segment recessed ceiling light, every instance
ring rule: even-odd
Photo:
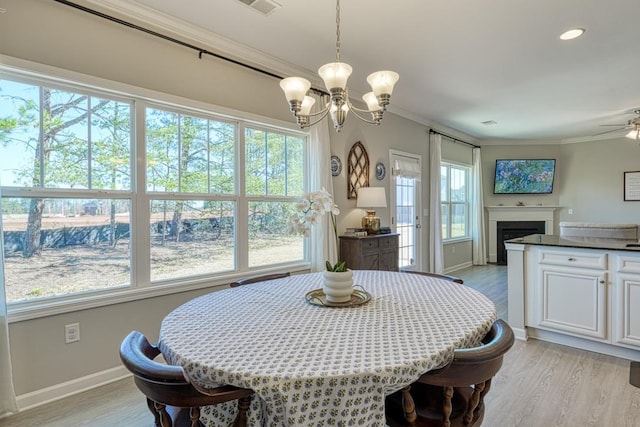
[[[585,29],[580,28],[576,28],[567,31],[561,34],[560,37],[561,40],[571,40],[581,36],[585,31]]]

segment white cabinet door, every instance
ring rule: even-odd
[[[613,309],[614,322],[613,341],[620,344],[640,347],[640,256],[629,253],[617,254],[616,259],[617,274],[615,278]]]
[[[607,340],[607,301],[606,272],[599,270],[550,266],[539,264],[540,283],[536,296],[537,326],[541,328],[568,333],[592,339]]]
[[[623,344],[632,345],[640,347],[640,275],[626,274],[622,273],[618,275],[615,286],[615,299],[614,312],[616,317],[615,321],[614,340],[619,343]]]

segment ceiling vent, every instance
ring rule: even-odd
[[[272,0],[238,0],[241,2],[262,13],[268,15],[282,6],[276,2]]]

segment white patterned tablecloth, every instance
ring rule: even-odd
[[[453,350],[477,345],[496,319],[495,305],[480,293],[463,285],[414,274],[376,271],[354,271],[354,284],[362,286],[373,297],[367,304],[349,308],[332,308],[313,305],[305,301],[305,293],[322,287],[322,273],[306,274],[219,291],[191,300],[170,313],[162,322],[159,346],[168,363],[183,366],[191,378],[200,385],[210,387],[219,384],[229,384],[255,390],[249,421],[251,426],[385,426],[384,405],[385,396],[415,381],[421,374],[445,364],[451,359]],[[217,405],[202,409],[208,426],[227,426],[233,418],[233,405]]]

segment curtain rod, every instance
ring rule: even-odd
[[[93,15],[125,26],[179,45],[197,51],[200,60],[206,54],[249,69],[265,75],[279,79],[283,79],[283,77],[271,72],[210,51],[180,40],[143,27],[87,7],[75,3],[67,0],[54,0],[54,1],[74,8]],[[326,92],[312,87],[311,90],[321,95],[330,95]]]
[[[438,134],[442,136],[446,137],[454,141],[455,142],[457,142],[468,145],[474,148],[481,148],[480,146],[458,139],[446,134],[430,129],[429,132],[431,134]]]

